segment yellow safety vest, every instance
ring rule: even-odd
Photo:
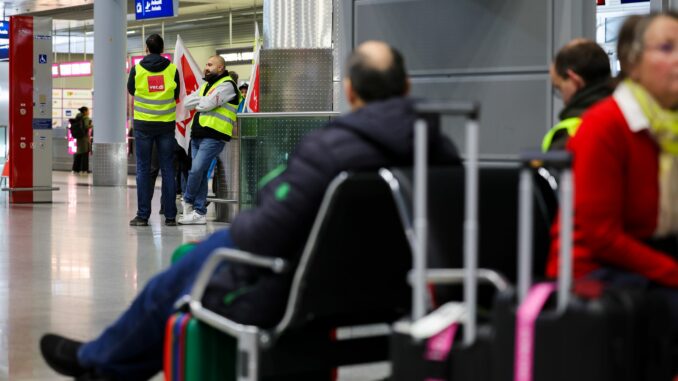
[[[236,91],[237,99],[234,100],[235,104],[229,102],[221,105],[209,111],[199,113],[199,123],[202,127],[211,128],[221,133],[222,133],[232,137],[233,127],[236,121],[237,106],[243,98],[239,91]],[[209,95],[221,84],[225,82],[234,82],[230,76],[226,76],[216,81],[211,87],[209,91],[205,93],[207,82],[203,83],[199,91],[202,96]]]
[[[582,119],[578,117],[570,117],[572,118],[567,118],[561,121],[552,128],[548,132],[545,136],[542,142],[542,151],[547,152],[550,148],[554,137],[556,133],[560,131],[565,129],[570,137],[574,136],[580,125],[582,121]]]
[[[176,102],[174,98],[174,91],[177,86],[175,79],[177,68],[172,62],[161,72],[151,72],[142,67],[140,64],[135,65],[135,72],[134,119],[142,121],[173,122],[176,120]]]

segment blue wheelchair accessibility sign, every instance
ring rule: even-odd
[[[45,54],[39,54],[39,64],[46,64],[47,62],[47,55]]]

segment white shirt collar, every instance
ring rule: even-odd
[[[649,128],[650,124],[648,118],[646,117],[639,104],[633,95],[630,88],[623,82],[618,85],[613,94],[613,97],[617,103],[632,132],[638,132]]]

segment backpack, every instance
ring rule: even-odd
[[[80,114],[74,118],[69,119],[70,126],[69,128],[72,137],[76,139],[82,139],[85,135],[85,131],[84,120]]]

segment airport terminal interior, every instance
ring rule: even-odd
[[[410,95],[421,102],[415,112],[439,122],[440,138],[453,141],[465,167],[464,171],[393,169],[361,175],[340,176],[329,187],[321,207],[319,197],[305,235],[289,245],[305,256],[288,261],[224,254],[227,261],[285,278],[290,292],[283,321],[263,328],[237,323],[209,310],[194,295],[180,300],[162,328],[162,345],[153,348],[161,367],[139,379],[166,380],[678,380],[677,347],[662,339],[672,335],[667,303],[633,293],[628,299],[643,306],[604,319],[580,306],[602,298],[603,290],[575,282],[573,326],[561,312],[573,280],[532,289],[527,275],[544,280],[548,252],[559,231],[561,243],[578,236],[579,221],[562,211],[581,200],[567,191],[572,156],[524,151],[543,148],[545,134],[563,119],[561,112],[570,102],[566,86],[553,81],[589,81],[569,71],[559,77],[552,65],[559,50],[573,39],[586,38],[596,43],[609,67],[608,78],[621,73],[620,30],[630,16],[678,10],[678,0],[0,0],[0,380],[133,379],[86,368],[104,378],[79,378],[55,371],[41,352],[41,338],[51,332],[84,343],[95,339],[126,310],[153,277],[192,255],[191,246],[223,231],[266,197],[284,202],[296,184],[275,183],[307,134],[314,134],[356,108],[343,80],[353,72],[346,68],[352,51],[368,40],[384,41],[403,55]],[[200,130],[209,125],[229,140],[205,164],[201,188],[208,188],[204,209],[183,199],[197,161],[181,159],[189,154],[194,113],[188,110],[191,96],[205,100],[224,80],[234,101],[199,109]],[[150,172],[147,160],[135,140],[144,134],[144,123],[174,124],[172,163],[162,162],[160,139],[155,143]],[[161,55],[177,68],[158,77],[164,84],[179,80],[179,93],[151,87],[157,78],[143,63],[153,35],[165,42]],[[150,215],[141,215],[138,172],[150,176]],[[172,168],[174,194],[163,195],[163,168]],[[532,328],[526,347],[514,346],[514,331]],[[204,71],[213,62],[227,70],[221,83]],[[523,309],[494,295],[512,295],[510,301],[531,297],[534,304]],[[483,256],[491,250],[508,253],[496,264]],[[398,265],[402,248],[406,264],[400,276],[388,275]],[[518,264],[518,251],[536,253],[533,261]],[[596,334],[628,323],[621,336]],[[571,330],[579,331],[571,337],[596,337],[594,343],[563,338]],[[677,62],[675,46],[656,47]],[[263,248],[268,238],[258,235],[247,244]],[[428,194],[428,208],[415,203],[419,194]],[[267,304],[266,295],[282,295],[269,289],[256,302]],[[426,272],[426,257],[431,268],[448,268],[448,272]],[[429,211],[428,230],[417,218]],[[575,278],[581,254],[575,242]],[[288,224],[302,224],[302,210]],[[128,93],[130,71],[135,97]],[[545,299],[557,288],[558,300]],[[522,214],[522,203],[536,201]],[[534,228],[522,219],[531,214]],[[266,193],[270,181],[278,187]]]

